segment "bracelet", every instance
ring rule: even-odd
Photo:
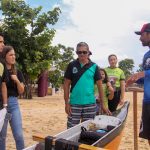
[[[7,104],[3,104],[3,107],[7,107],[9,105]]]

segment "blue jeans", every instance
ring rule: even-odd
[[[5,150],[6,148],[6,139],[7,131],[8,121],[9,121],[13,135],[14,139],[15,139],[16,147],[17,150],[22,150],[24,147],[24,142],[22,126],[22,120],[20,111],[17,97],[9,97],[8,100],[8,112],[5,119],[4,125],[1,132],[0,133],[0,150]],[[11,120],[10,118],[11,116]]]

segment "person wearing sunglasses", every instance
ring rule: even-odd
[[[65,110],[68,116],[67,127],[68,128],[72,127],[76,125],[81,121],[85,121],[94,118],[96,114],[96,101],[94,95],[94,84],[96,83],[98,88],[99,94],[99,95],[102,99],[101,100],[103,105],[103,96],[102,83],[101,77],[99,71],[98,65],[93,62],[89,59],[90,54],[92,54],[87,43],[83,42],[79,42],[81,43],[78,43],[76,49],[76,53],[78,57],[77,59],[68,64],[64,77],[64,94],[65,106]],[[105,108],[103,106],[104,111],[106,112]]]

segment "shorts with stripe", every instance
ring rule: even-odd
[[[87,105],[71,105],[71,111],[72,111],[70,116],[68,116],[67,127],[68,128],[70,128],[80,123],[81,120],[82,122],[90,119],[94,119],[94,118],[96,114],[96,104],[89,104]]]
[[[140,130],[139,137],[150,140],[150,104],[148,103],[143,103],[142,113],[142,117],[141,121]]]

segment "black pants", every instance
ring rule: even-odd
[[[119,90],[114,92],[114,96],[112,100],[108,100],[108,105],[109,109],[111,112],[116,111],[118,105],[120,100],[121,91]]]
[[[150,103],[143,103],[142,112],[142,117],[141,121],[140,130],[139,136],[142,138],[150,140]]]

